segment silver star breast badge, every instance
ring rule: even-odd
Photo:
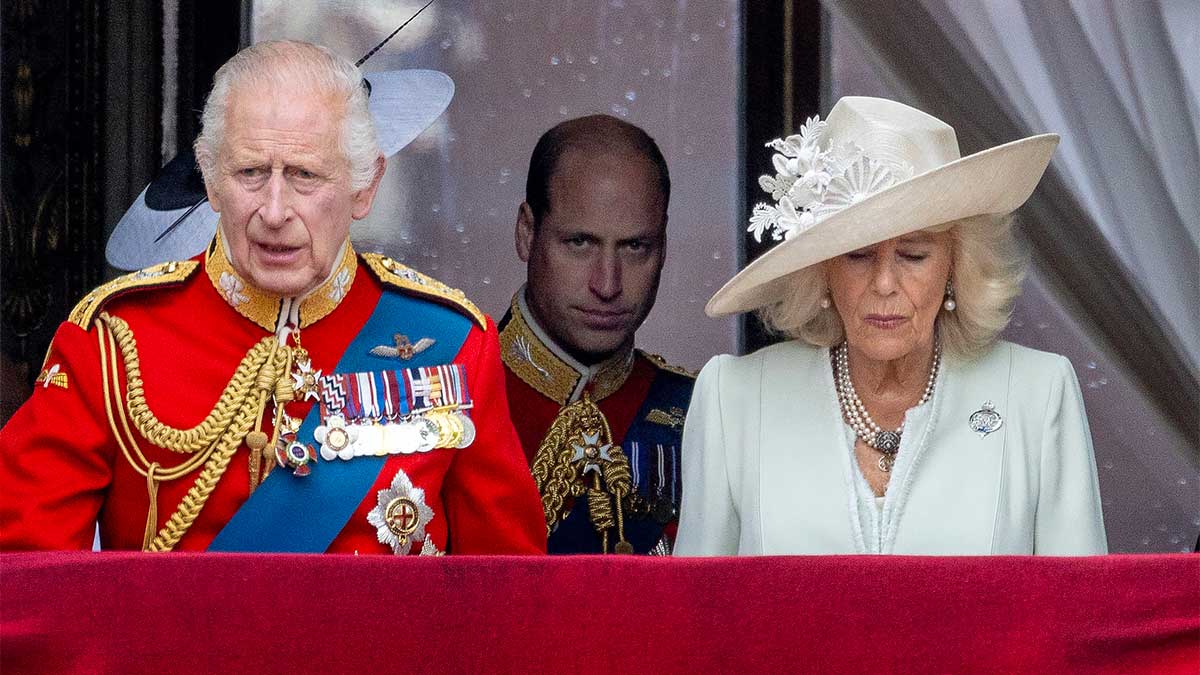
[[[414,542],[427,539],[425,528],[434,516],[433,510],[425,503],[425,491],[421,488],[416,488],[404,471],[399,470],[393,480],[389,488],[378,492],[377,504],[368,514],[367,519],[370,524],[376,527],[378,542],[390,546],[395,555],[408,555]]]

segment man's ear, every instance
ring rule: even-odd
[[[528,262],[529,260],[534,238],[536,234],[536,225],[534,215],[530,207],[526,202],[522,202],[518,209],[515,231],[515,243],[518,256],[522,262]]]
[[[206,179],[205,182],[205,189],[208,202],[214,211],[219,213],[221,210],[221,204],[217,192]]]
[[[386,169],[386,160],[382,154],[375,159],[375,173],[372,182],[366,187],[353,194],[353,202],[352,217],[357,220],[363,219],[370,213],[376,193]]]

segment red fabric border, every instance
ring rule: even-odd
[[[546,558],[494,557],[407,558],[285,555],[86,553],[22,553],[0,555],[0,670],[5,673],[328,672],[947,672],[1197,673],[1200,669],[1200,555],[1113,556],[1089,558],[777,557],[708,559],[665,559],[587,556]]]

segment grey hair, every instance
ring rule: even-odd
[[[951,281],[957,306],[954,311],[939,310],[936,321],[939,338],[946,353],[968,359],[980,354],[992,344],[1007,325],[1024,278],[1027,261],[1014,236],[1012,215],[978,215],[926,229],[930,232],[950,231],[953,263]],[[759,318],[767,328],[777,334],[818,346],[831,347],[844,341],[846,331],[835,308],[821,308],[821,301],[828,294],[825,263],[818,263],[788,275],[781,283],[782,297],[776,302],[758,309]]]
[[[361,71],[351,62],[321,46],[299,41],[284,40],[260,42],[237,53],[218,70],[202,114],[202,130],[194,145],[195,155],[206,184],[210,185],[217,177],[217,158],[222,146],[230,92],[239,86],[252,86],[261,90],[275,85],[290,92],[296,89],[328,93],[343,102],[340,147],[349,167],[351,190],[367,188],[375,178],[377,158],[381,155],[368,105],[368,96]]]

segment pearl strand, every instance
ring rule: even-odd
[[[882,453],[879,463],[880,469],[886,472],[890,472],[895,456],[898,451],[903,425],[893,431],[882,430],[873,420],[855,389],[849,373],[847,343],[843,342],[837,349],[834,356],[835,385],[843,414],[858,438],[862,440],[870,447]],[[941,353],[940,344],[935,344],[934,355],[925,389],[916,406],[924,405],[932,395],[939,370]]]

